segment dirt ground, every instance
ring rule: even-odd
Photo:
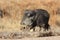
[[[57,37],[52,36],[54,37],[46,37],[40,38],[42,37],[38,38],[30,38],[18,39],[0,39],[1,40],[60,40],[60,36],[55,36]]]

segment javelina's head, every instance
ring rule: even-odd
[[[22,25],[32,25],[33,23],[33,21],[35,17],[36,13],[32,10],[25,10],[24,13],[24,15],[21,22]]]

